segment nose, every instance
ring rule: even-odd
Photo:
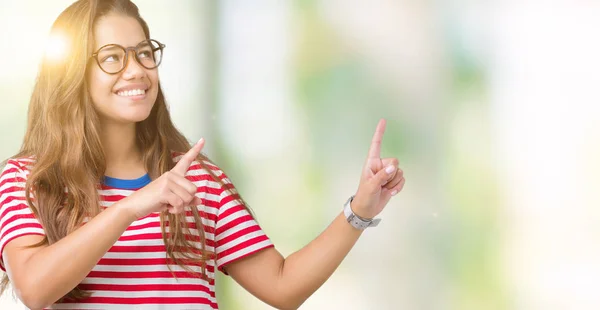
[[[135,79],[137,78],[141,78],[146,75],[145,71],[145,67],[144,69],[137,61],[135,57],[135,51],[133,50],[128,50],[127,53],[128,53],[127,62],[123,71],[123,78],[127,80]]]

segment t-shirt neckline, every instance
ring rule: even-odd
[[[122,179],[105,176],[104,175],[103,184],[110,187],[124,189],[138,189],[143,187],[151,182],[150,176],[147,172],[146,174],[138,178],[134,179]]]

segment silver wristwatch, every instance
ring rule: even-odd
[[[347,221],[354,227],[358,229],[363,230],[369,227],[376,227],[381,220],[380,218],[374,219],[368,219],[362,218],[354,213],[351,208],[350,204],[356,195],[352,195],[347,201],[344,205],[343,211]]]

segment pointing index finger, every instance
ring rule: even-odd
[[[183,155],[176,165],[171,171],[183,176],[185,175],[193,161],[196,159],[203,147],[205,142],[204,138],[201,138],[187,153]]]
[[[369,150],[369,154],[368,157],[371,158],[375,158],[379,159],[380,157],[380,153],[381,145],[383,137],[385,131],[386,123],[385,119],[381,119],[378,124],[374,135],[372,139],[371,146]]]

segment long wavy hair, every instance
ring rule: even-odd
[[[40,243],[30,246],[35,247],[53,244],[80,227],[86,217],[92,217],[100,213],[98,189],[106,170],[105,157],[99,133],[101,129],[98,116],[93,106],[88,88],[87,72],[94,46],[93,29],[99,18],[113,13],[135,18],[143,28],[146,38],[151,38],[148,26],[140,15],[137,6],[129,0],[79,0],[62,12],[52,26],[51,33],[61,33],[71,42],[76,43],[62,61],[43,59],[29,105],[27,129],[21,149],[14,157],[36,157],[25,187],[27,202],[45,230],[45,237]],[[163,93],[159,85],[157,99],[148,118],[136,124],[137,144],[142,152],[146,169],[151,178],[155,179],[175,166],[171,152],[186,153],[191,147],[186,138],[176,129],[170,117]],[[214,258],[214,254],[206,250],[204,229],[198,209],[191,208],[199,235],[196,240],[188,240],[185,235],[192,235],[184,214],[160,213],[162,235],[167,253],[167,258],[195,276],[206,279],[206,261]],[[212,176],[214,180],[226,188],[243,206],[247,205],[232,186],[226,187],[223,181],[204,165],[204,161],[212,162],[204,155],[200,153],[198,160]],[[61,299],[78,300],[89,297],[90,293],[76,287]],[[0,295],[8,287],[9,279],[5,273],[0,284]],[[201,267],[202,273],[194,272],[188,265]],[[31,193],[35,196],[35,206],[30,198]],[[200,249],[192,241],[199,241]],[[168,225],[170,233],[165,232]]]

